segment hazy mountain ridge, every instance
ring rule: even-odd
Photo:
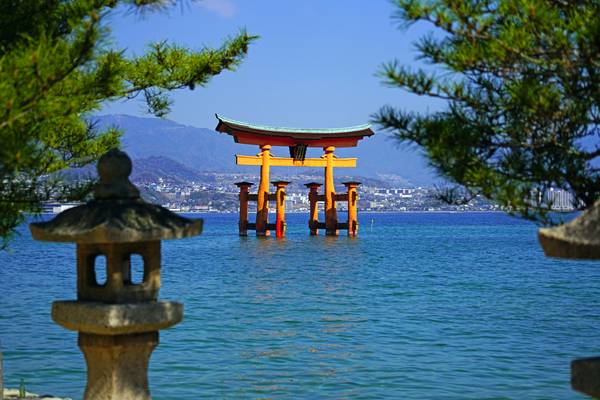
[[[169,120],[156,118],[144,118],[126,115],[103,115],[92,118],[97,122],[100,129],[110,126],[116,127],[124,132],[121,141],[124,149],[135,162],[134,171],[134,180],[149,179],[165,174],[176,181],[207,172],[247,172],[258,173],[258,167],[242,167],[235,165],[235,154],[255,155],[258,151],[256,146],[243,145],[235,143],[231,136],[208,129],[183,125]],[[422,161],[413,151],[398,149],[388,135],[379,133],[360,142],[358,148],[347,149],[341,148],[336,151],[339,157],[358,157],[358,167],[354,169],[342,169],[336,175],[366,176],[374,178],[381,174],[394,174],[397,182],[424,184],[432,182],[431,174],[426,170]],[[293,174],[296,169],[288,168],[276,168],[277,174]],[[273,153],[277,156],[287,156],[287,148],[274,148]],[[320,155],[319,149],[309,149],[308,157],[315,157]],[[302,173],[307,173],[310,169],[302,169]],[[154,161],[144,161],[144,159],[154,159]]]
[[[195,181],[197,182],[203,180],[200,174],[196,171],[172,159],[162,156],[152,156],[145,158],[135,159],[132,173],[131,180],[135,182],[144,183],[158,182],[159,177],[172,184],[185,184],[186,182]]]
[[[235,165],[233,155],[238,147],[230,137],[205,128],[199,128],[178,124],[172,121],[155,118],[142,118],[124,115],[96,116],[100,128],[113,126],[125,132],[121,138],[122,147],[129,154],[132,159],[142,159],[150,157],[161,157],[174,160],[187,167],[198,172],[235,172]]]

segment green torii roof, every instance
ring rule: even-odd
[[[324,135],[340,135],[356,133],[364,133],[360,136],[370,136],[374,134],[371,130],[371,124],[365,124],[341,128],[301,128],[279,127],[260,125],[253,124],[224,117],[218,114],[214,114],[219,121],[219,125],[217,126],[217,130],[220,131],[219,126],[220,124],[232,125],[239,128],[246,128],[254,131],[258,131],[266,133],[295,134],[313,134],[317,136]]]

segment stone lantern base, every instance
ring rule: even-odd
[[[81,301],[58,301],[53,303],[52,318],[58,325],[79,332],[78,344],[85,357],[87,365],[87,383],[84,400],[151,400],[147,373],[150,355],[159,342],[159,330],[167,328],[181,322],[183,315],[183,304],[165,301],[117,304]]]

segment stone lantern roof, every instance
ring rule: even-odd
[[[140,198],[139,190],[128,180],[132,170],[132,163],[127,154],[114,148],[99,159],[97,170],[101,181],[95,186],[94,199],[83,205],[66,210],[49,221],[29,224],[33,239],[45,241],[88,243],[121,243],[183,238],[198,235],[202,232],[203,223],[202,219],[194,220],[182,217],[160,206],[147,203]]]
[[[600,259],[600,201],[597,201],[594,205],[572,221],[568,223],[552,228],[543,228],[539,230],[539,240],[544,252],[547,256],[572,259]]]

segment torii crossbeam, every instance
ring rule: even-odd
[[[216,114],[218,120],[217,131],[231,135],[237,143],[258,145],[261,153],[256,156],[236,155],[236,165],[252,165],[261,167],[261,176],[257,196],[257,212],[255,225],[247,223],[247,205],[242,204],[242,198],[246,201],[255,197],[247,192],[251,184],[240,181],[240,234],[245,235],[247,229],[255,228],[257,236],[267,236],[271,227],[268,223],[268,200],[278,201],[278,218],[276,226],[277,236],[283,236],[285,229],[285,223],[280,217],[283,213],[283,205],[279,205],[283,200],[279,197],[285,196],[285,183],[277,181],[277,194],[273,199],[269,194],[270,166],[305,167],[323,167],[325,171],[325,196],[316,195],[316,188],[311,189],[311,218],[309,222],[312,234],[317,234],[319,226],[315,216],[316,202],[322,198],[325,204],[325,227],[327,235],[337,235],[342,224],[338,224],[335,202],[344,199],[349,201],[349,219],[347,225],[349,235],[356,236],[357,232],[356,209],[356,188],[359,182],[349,182],[347,195],[336,195],[333,177],[333,168],[356,168],[356,158],[336,158],[334,152],[336,147],[356,147],[359,140],[374,134],[368,124],[346,128],[326,129],[306,129],[260,126],[230,119]],[[270,153],[272,146],[288,146],[290,151],[290,157],[273,157]],[[322,147],[325,154],[320,158],[305,158],[307,147]],[[246,215],[244,220],[243,211]]]

